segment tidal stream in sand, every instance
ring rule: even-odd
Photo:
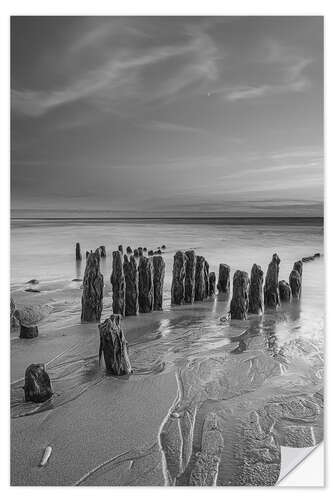
[[[12,246],[12,295],[17,305],[40,303],[50,307],[50,312],[41,323],[39,338],[21,341],[14,332],[11,345],[12,393],[12,484],[155,485],[274,485],[280,473],[280,446],[307,447],[323,440],[324,266],[323,258],[304,264],[301,302],[285,305],[275,312],[266,312],[262,317],[252,316],[246,321],[221,320],[228,312],[230,297],[219,297],[189,306],[170,307],[172,260],[175,250],[192,248],[207,259],[211,269],[217,273],[219,262],[229,263],[232,273],[238,268],[249,272],[254,261],[266,270],[272,254],[277,251],[281,257],[280,279],[287,279],[294,261],[305,255],[323,251],[322,227],[308,225],[278,226],[256,225],[248,226],[154,223],[53,224],[21,222],[13,225]],[[98,325],[80,325],[80,282],[71,280],[83,278],[84,264],[76,266],[74,260],[74,244],[80,240],[83,251],[105,243],[109,254],[101,266],[106,284],[103,317],[110,313],[111,293],[109,282],[111,263],[110,253],[119,244],[152,248],[166,244],[165,311],[124,319],[123,324],[134,374],[125,380],[106,375],[103,367],[98,365]],[[22,387],[25,367],[32,362],[44,362],[56,392],[50,401],[39,405],[24,402]],[[43,446],[54,445],[50,463],[40,471],[37,466]],[[33,278],[38,279],[40,293],[24,292],[25,282]],[[77,463],[70,463],[75,454]],[[71,437],[67,431],[71,425]]]

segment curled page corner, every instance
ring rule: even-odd
[[[290,486],[284,484],[283,480],[299,465],[316,449],[323,446],[323,441],[315,446],[303,448],[298,448],[281,446],[281,463],[280,474],[276,484],[278,486]],[[324,486],[324,480],[322,484],[314,484],[314,486]]]

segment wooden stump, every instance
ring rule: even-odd
[[[272,260],[269,265],[268,268],[265,280],[264,293],[264,303],[266,307],[276,309],[280,302],[279,299],[279,290],[278,286],[279,280],[278,278],[279,274],[279,268],[280,260],[279,256],[275,253],[272,258]]]
[[[244,271],[237,270],[234,274],[233,279],[233,294],[230,306],[230,311],[231,319],[235,319],[242,320],[247,319],[248,305],[249,300],[248,297],[249,282],[248,273]]]
[[[185,253],[186,258],[185,275],[185,285],[184,302],[191,305],[194,301],[195,295],[195,278],[196,260],[196,256],[194,250],[187,250]]]
[[[53,392],[49,376],[46,371],[44,364],[30,364],[26,370],[25,375],[25,383],[24,387],[25,399],[26,402],[31,401],[37,403],[41,403],[51,398]]]
[[[129,259],[126,254],[124,257],[123,269],[125,282],[125,315],[128,316],[137,315],[138,307],[138,273],[137,264],[135,259],[132,254]]]
[[[88,251],[86,251],[86,260],[90,254],[90,252]]]
[[[130,246],[127,246],[126,251],[128,254],[132,254],[132,250]]]
[[[153,265],[153,288],[154,290],[153,309],[159,311],[163,310],[163,290],[165,271],[165,263],[163,257],[158,255],[158,256],[154,255],[152,259]]]
[[[91,322],[100,321],[100,319],[103,307],[103,291],[104,281],[103,276],[100,272],[100,260],[98,254],[94,252],[90,252],[87,260],[83,283],[81,322]]]
[[[32,326],[28,326],[21,324],[20,325],[20,338],[30,339],[38,336],[38,328],[36,325]]]
[[[118,250],[122,255],[123,253],[123,245],[119,244],[121,245],[118,245]]]
[[[103,245],[99,247],[100,249],[100,256],[103,258],[107,257],[106,256],[106,249],[104,245]]]
[[[153,285],[153,267],[151,259],[144,256],[141,256],[139,262],[138,270],[139,276],[139,295],[138,299],[139,303],[139,313],[147,313],[153,311],[153,300],[154,296]]]
[[[215,295],[216,279],[216,277],[215,272],[210,272],[209,275],[209,296],[211,296]]]
[[[186,263],[186,258],[185,253],[181,251],[177,251],[174,257],[173,272],[171,292],[171,304],[176,305],[180,305],[184,303],[185,293],[185,285]]]
[[[78,241],[76,244],[76,260],[82,260],[82,256],[81,251],[80,244]]]
[[[204,266],[204,270],[205,288],[205,297],[206,299],[209,295],[209,264],[205,259]]]
[[[113,315],[113,314],[103,322],[98,325],[100,336],[99,361],[101,360],[102,352],[104,359],[107,371],[115,375],[127,375],[133,372],[132,370],[128,353],[128,345],[120,323],[120,315]]]
[[[303,266],[303,262],[301,260],[294,262],[293,270],[296,270],[299,274],[302,281]]]
[[[218,282],[217,286],[219,293],[229,293],[230,289],[230,268],[228,265],[224,264],[220,264],[219,269],[219,273]]]
[[[134,257],[138,258],[139,257],[138,250],[136,249],[134,249]]]
[[[113,258],[111,280],[113,294],[112,297],[112,308],[114,314],[118,314],[125,315],[125,281],[123,269],[123,258],[121,250],[117,250],[112,252]]]
[[[195,281],[195,301],[200,301],[204,300],[206,291],[205,272],[205,258],[202,256],[197,256],[196,262]]]
[[[283,302],[290,302],[291,298],[291,289],[289,283],[284,280],[280,280],[282,281],[279,281],[279,291],[280,301]]]
[[[293,299],[298,300],[299,300],[301,296],[302,280],[301,276],[297,270],[293,269],[290,274],[289,278],[289,282],[292,296]]]
[[[253,264],[251,271],[251,275],[249,291],[249,305],[248,312],[252,314],[261,314],[263,311],[263,272],[260,266]]]

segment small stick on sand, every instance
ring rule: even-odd
[[[47,463],[51,455],[52,451],[52,447],[49,445],[45,448],[44,453],[42,459],[40,463],[40,467],[44,467]]]

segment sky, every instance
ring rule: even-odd
[[[300,216],[322,216],[323,209],[323,19],[319,17],[11,17],[11,201],[13,214],[78,214],[88,216],[97,212],[111,217]]]

